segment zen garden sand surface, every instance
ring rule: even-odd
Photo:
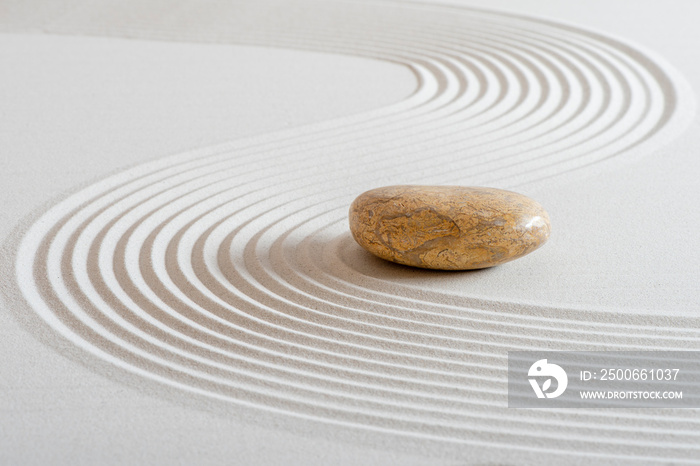
[[[700,419],[692,409],[510,409],[507,405],[507,354],[516,350],[700,350],[700,250],[697,239],[700,162],[700,123],[694,110],[700,81],[698,3],[514,0],[427,1],[5,0],[0,7],[1,150],[0,229],[3,238],[0,328],[0,464],[376,464],[381,465],[690,463],[700,458]],[[382,186],[489,186],[478,195],[510,198],[483,222],[522,228],[523,243],[503,232],[502,244],[486,244],[476,259],[432,249],[446,241],[458,252],[468,208],[435,187],[423,197],[432,208],[359,236],[383,245],[373,252],[416,265],[491,266],[541,245],[549,228],[538,202],[545,207],[553,229],[544,247],[502,265],[466,271],[425,270],[380,259],[358,245],[348,227],[348,207],[359,194]],[[436,225],[446,237],[401,236],[418,222]],[[422,257],[411,257],[412,247],[426,248]],[[446,216],[440,208],[453,203],[456,210]]]

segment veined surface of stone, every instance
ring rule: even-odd
[[[349,216],[350,228],[354,238],[364,249],[381,258],[401,264],[431,269],[452,270],[465,270],[492,267],[521,257],[537,249],[547,241],[550,233],[549,215],[540,204],[524,195],[500,189],[480,187],[440,186],[390,186],[370,190],[360,195],[351,205]]]

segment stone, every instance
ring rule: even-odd
[[[543,245],[550,235],[550,224],[548,214],[540,204],[528,197],[514,192],[494,188],[450,186],[406,186],[383,187],[367,191],[355,199],[350,208],[349,221],[353,237],[364,249],[381,258],[401,264],[422,268],[446,270],[465,270],[491,267],[522,257]]]

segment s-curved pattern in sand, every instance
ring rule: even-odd
[[[679,131],[689,110],[682,80],[638,50],[610,38],[550,22],[462,8],[418,4],[299,2],[216,15],[205,28],[171,21],[146,28],[122,16],[100,24],[100,14],[81,24],[48,23],[47,30],[109,33],[144,38],[232,42],[356,55],[403,64],[413,70],[419,83],[414,94],[400,103],[363,114],[209,148],[149,163],[108,178],[65,199],[45,213],[27,232],[17,255],[17,282],[28,302],[47,324],[69,341],[109,363],[179,391],[314,420],[444,442],[536,449],[539,436],[560,439],[552,449],[585,455],[591,445],[622,445],[635,455],[684,459],[700,455],[691,438],[698,429],[698,418],[682,413],[659,417],[649,430],[635,429],[640,417],[655,417],[654,411],[616,413],[615,420],[600,412],[561,412],[553,422],[551,412],[506,410],[506,351],[513,349],[643,349],[700,347],[697,326],[672,330],[650,316],[629,317],[627,324],[582,312],[494,303],[422,290],[411,283],[397,284],[366,275],[346,225],[347,206],[356,195],[369,187],[397,183],[488,185],[511,188],[653,149]]]

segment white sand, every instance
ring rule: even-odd
[[[95,462],[289,464],[441,464],[491,462],[553,464],[558,461],[697,459],[700,427],[694,410],[518,411],[506,408],[505,355],[512,349],[700,349],[700,322],[697,317],[700,252],[696,236],[700,137],[692,89],[699,85],[698,34],[687,11],[629,7],[623,3],[553,10],[549,2],[501,2],[495,7],[553,15],[560,23],[432,4],[303,2],[219,4],[181,2],[177,9],[154,1],[103,7],[96,3],[16,2],[1,19],[0,56],[13,72],[2,74],[3,221],[6,312],[0,315],[4,411],[0,426],[0,462],[88,464]],[[350,239],[345,218],[348,202],[368,187],[405,182],[486,185],[515,189],[539,200],[552,216],[553,236],[548,246],[517,262],[473,273],[438,273],[399,267],[368,256]],[[615,22],[605,8],[628,14]],[[613,38],[571,25],[612,33]]]

